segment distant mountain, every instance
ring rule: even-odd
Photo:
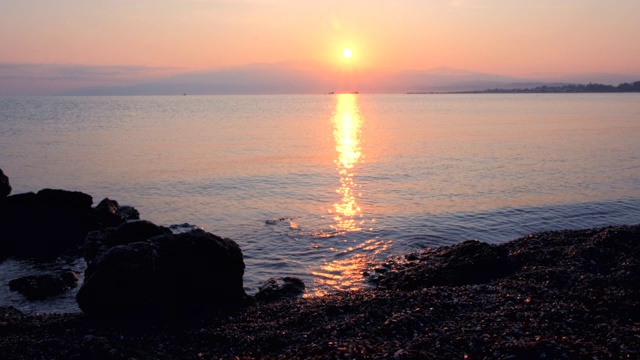
[[[271,94],[347,92],[374,93],[440,92],[478,91],[499,88],[521,89],[545,86],[558,86],[570,84],[594,82],[598,79],[623,80],[618,82],[600,81],[605,84],[613,84],[637,80],[638,76],[631,76],[611,74],[592,74],[589,80],[589,74],[572,75],[534,74],[523,78],[441,67],[431,69],[391,72],[384,72],[368,69],[363,69],[345,64],[340,65],[312,62],[281,62],[270,64],[253,64],[242,66],[183,73],[175,75],[142,79],[132,84],[132,79],[122,80],[118,77],[103,76],[105,70],[101,68],[100,77],[95,76],[91,82],[82,83],[79,79],[81,73],[89,73],[90,68],[74,69],[74,80],[72,88],[67,84],[55,93],[65,95],[159,95],[206,94]],[[56,81],[62,82],[66,79],[63,75],[67,72],[58,71]],[[51,93],[55,88],[49,76],[47,92]],[[35,83],[38,78],[34,76],[30,78]],[[588,79],[585,81],[573,81],[572,79]],[[3,93],[10,93],[10,88]]]
[[[403,71],[391,74],[383,80],[387,89],[392,90],[389,92],[443,92],[454,91],[462,89],[473,90],[485,89],[499,84],[512,83],[520,80],[513,77],[475,72],[457,69],[453,69],[444,67],[437,68],[419,71]]]
[[[352,87],[357,84],[344,74],[347,69],[332,68],[322,64],[302,62],[284,62],[272,64],[254,64],[242,66],[187,73],[173,76],[163,79],[127,87],[86,88],[66,91],[64,95],[155,95],[194,94],[266,94],[289,93],[324,93],[332,91],[358,91]]]
[[[349,92],[358,91],[362,93],[397,93],[427,91],[441,92],[463,90],[478,90],[514,82],[520,80],[513,77],[481,73],[443,67],[421,71],[406,71],[387,73],[347,66],[333,66],[321,63],[303,62],[284,62],[272,64],[257,64],[181,74],[162,79],[131,86],[117,87],[100,87],[82,88],[65,91],[64,95],[155,95],[194,94],[255,94]]]
[[[104,89],[121,89],[126,86],[149,82],[159,79],[166,78],[171,75],[186,71],[180,68],[170,68],[135,66],[95,66],[68,64],[38,64],[0,63],[0,96],[41,95],[58,95],[66,91],[75,92],[79,89],[88,89],[83,91],[94,93],[108,92]]]

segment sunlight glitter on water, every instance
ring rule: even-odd
[[[334,161],[340,177],[340,186],[336,191],[341,197],[341,201],[333,205],[333,212],[336,223],[331,229],[341,232],[361,231],[362,213],[357,201],[356,190],[358,186],[354,179],[357,173],[355,167],[364,160],[360,143],[362,120],[357,102],[357,96],[352,94],[342,94],[337,96],[337,102],[332,121],[334,128],[334,136],[338,158]]]
[[[341,258],[325,263],[319,270],[311,272],[314,277],[314,288],[312,292],[306,294],[306,296],[323,296],[337,290],[355,290],[364,288],[368,285],[362,281],[364,272],[368,270],[375,262],[375,256],[383,253],[389,249],[393,242],[392,240],[383,240],[374,238],[363,242],[355,246],[339,252],[336,256]]]

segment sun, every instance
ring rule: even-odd
[[[353,53],[351,49],[349,48],[345,48],[342,53],[344,57],[348,59],[352,57]]]

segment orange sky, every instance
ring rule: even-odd
[[[1,0],[0,5],[0,63],[107,65],[133,65],[187,69],[199,69],[294,60],[329,62],[342,62],[341,51],[346,45],[354,50],[353,64],[363,68],[386,70],[425,69],[441,66],[508,75],[523,75],[536,72],[601,72],[640,74],[640,20],[640,0],[450,0],[346,1],[258,0],[254,1],[216,0],[59,0],[55,1]]]

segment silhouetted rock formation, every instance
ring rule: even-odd
[[[4,232],[0,252],[0,257],[13,256],[43,258],[53,258],[81,244],[88,231],[99,227],[91,207],[92,197],[84,193],[61,190],[43,189],[36,194],[30,193],[14,195],[7,197],[5,203],[0,206],[0,223],[2,228],[9,230]]]
[[[0,199],[9,195],[12,189],[12,188],[9,182],[9,178],[3,173],[2,169],[0,169]]]
[[[103,224],[110,226],[116,226],[124,221],[133,220],[140,220],[139,213],[135,208],[129,206],[120,206],[116,200],[112,200],[108,198],[104,198],[95,208]]]
[[[104,228],[108,226],[117,226],[133,216],[137,211],[130,207],[120,207],[115,201],[104,199],[99,208],[92,208],[93,199],[90,195],[80,192],[55,189],[43,189],[36,193],[31,192],[0,197],[0,227],[3,231],[0,241],[0,259],[14,256],[26,258],[51,259],[64,254],[77,255],[89,231]],[[0,193],[8,194],[11,189],[7,177],[0,171]]]
[[[77,286],[78,278],[74,272],[69,270],[56,274],[32,275],[12,280],[8,283],[11,291],[16,291],[22,294],[29,300],[41,300],[53,296],[61,294],[74,287]]]
[[[85,314],[95,317],[125,322],[131,317],[142,317],[158,319],[170,318],[192,311],[227,309],[245,304],[249,299],[243,289],[244,262],[241,250],[233,240],[222,238],[199,229],[176,235],[147,221],[125,223],[118,228],[91,233],[87,238],[85,257],[88,263],[84,283],[77,295],[78,304]]]

